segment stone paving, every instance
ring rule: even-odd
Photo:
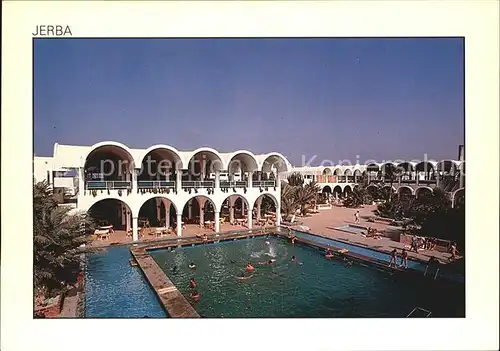
[[[110,238],[106,240],[95,240],[91,243],[93,247],[101,247],[119,244],[128,244],[133,243],[132,237],[127,235],[125,231],[118,230],[110,234]],[[215,234],[214,230],[210,229],[202,228],[198,225],[192,224],[187,224],[182,232],[182,237],[194,237],[201,234]],[[154,233],[154,228],[148,228],[143,236],[140,237],[138,243],[145,243],[178,238],[175,232],[161,237],[157,237],[151,233]],[[220,232],[225,232],[237,230],[244,230],[249,229],[245,226],[239,225],[232,225],[228,223],[220,224]]]
[[[168,313],[171,318],[199,318],[200,316],[186,299],[178,290],[163,271],[154,260],[146,251],[144,247],[131,249],[132,254],[142,270],[153,289],[156,293],[160,301]]]
[[[311,233],[331,238],[349,242],[373,248],[380,251],[389,252],[395,248],[400,250],[404,248],[409,249],[409,246],[403,244],[386,237],[382,237],[378,239],[365,237],[360,234],[349,233],[337,230],[334,228],[350,224],[354,224],[355,213],[359,210],[360,214],[360,221],[357,225],[374,228],[381,232],[392,227],[387,224],[369,222],[362,217],[374,216],[373,212],[376,208],[376,205],[367,205],[363,208],[355,209],[333,206],[333,208],[320,211],[307,217],[300,217],[296,219],[309,228]],[[427,261],[433,256],[443,263],[446,263],[451,254],[441,252],[434,250],[419,250],[418,254],[414,252],[409,252],[409,257],[420,260]]]
[[[77,310],[79,299],[82,298],[76,287],[69,291],[65,297],[62,310],[59,316],[59,317],[64,318],[73,318],[77,317]]]

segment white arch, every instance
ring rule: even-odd
[[[340,190],[341,195],[343,192],[343,190],[341,186],[340,185],[336,185],[332,190],[333,195],[335,192],[336,194],[336,189],[339,188]]]
[[[370,166],[372,168],[377,167],[376,173],[377,172],[381,170],[381,164],[379,163],[371,162],[366,165],[366,172],[375,172],[375,170],[369,170]]]
[[[108,200],[116,200],[126,205],[130,211],[133,217],[136,212],[138,215],[138,211],[139,210],[135,211],[136,209],[129,203],[125,200],[126,199],[119,196],[109,195],[104,198],[95,198],[90,201],[87,205],[87,209],[80,209],[88,212],[95,205],[100,202]]]
[[[264,192],[260,194],[259,193],[259,197],[258,195],[253,202],[252,207],[253,209],[255,205],[256,204],[258,199],[265,196],[266,195],[270,197],[273,201],[276,207],[278,207],[280,204],[279,200],[278,200],[274,194],[268,192]],[[276,214],[279,215],[281,214]]]
[[[416,197],[417,195],[418,197],[419,190],[424,189],[426,189],[430,191],[432,195],[433,191],[433,189],[431,187],[427,186],[420,186],[416,188],[414,193]]]
[[[441,172],[444,172],[445,170],[444,164],[448,163],[450,164],[450,172],[454,167],[454,171],[458,171],[461,164],[461,162],[459,161],[449,159],[445,159],[440,161],[436,163],[436,169]]]
[[[333,193],[333,188],[332,190],[331,186],[327,185],[325,185],[321,190],[322,193],[326,192],[329,193]],[[327,187],[330,191],[329,192],[325,191],[325,190]]]
[[[347,176],[352,176],[352,170],[347,168],[347,169],[344,170],[344,175]]]
[[[349,191],[352,192],[353,188],[349,185],[345,185],[343,189],[342,188],[343,193],[346,193],[346,189],[349,188]]]
[[[331,168],[327,167],[325,169],[324,167],[322,174],[325,175],[331,175],[332,173],[332,172]]]
[[[428,173],[433,172],[436,170],[437,162],[425,161],[421,161],[415,165],[415,170],[419,172],[425,172],[426,168],[426,165],[431,166],[429,167],[431,168],[427,167],[427,171]],[[421,165],[425,165],[421,168],[423,169],[419,169]]]
[[[202,147],[188,153],[185,157],[183,167],[188,167],[190,162],[195,155],[202,152],[214,154],[218,159],[219,164],[220,162],[220,169],[227,169],[224,159],[220,153],[216,150],[212,148],[206,147]]]
[[[401,162],[396,165],[397,168],[401,168],[404,172],[411,172],[415,170],[416,163],[415,162],[407,161],[403,161],[405,162]],[[406,169],[404,169],[403,165],[407,165],[411,166]]]
[[[181,208],[181,213],[183,212],[185,207],[192,199],[197,199],[195,198],[201,197],[206,199],[212,203],[215,212],[220,212],[220,208],[214,199],[209,196],[205,195],[195,194],[194,195],[187,199],[179,208]]]
[[[169,201],[171,205],[173,205],[176,211],[176,213],[179,213],[177,204],[169,197],[164,195],[165,194],[150,194],[153,196],[149,196],[143,199],[141,197],[141,201],[138,204],[137,213],[137,217],[141,209],[147,201],[158,198],[164,200],[164,199]]]
[[[463,174],[467,173],[465,171],[465,161],[463,161],[460,163],[459,170],[459,171],[463,173]]]
[[[104,141],[95,144],[91,146],[89,150],[82,159],[81,167],[83,167],[84,168],[88,158],[94,151],[102,147],[111,146],[116,147],[120,149],[125,152],[127,156],[132,162],[132,165],[134,168],[137,163],[133,156],[130,148],[124,144],[118,142],[112,141]]]
[[[363,172],[358,168],[354,170],[353,174],[354,176],[358,176],[359,177],[363,175]]]
[[[333,174],[337,176],[343,176],[344,174],[343,170],[339,167],[338,167],[334,170]]]
[[[463,187],[461,188],[460,188],[454,191],[452,195],[453,203],[457,202],[456,201],[456,197],[459,192],[462,192],[464,197],[465,197],[465,188]]]
[[[398,187],[397,192],[399,196],[401,192],[401,189],[406,188],[410,190],[411,194],[411,195],[415,195],[413,188],[409,187],[411,186],[401,185],[403,186]]]
[[[291,166],[286,157],[281,154],[281,153],[276,152],[272,152],[265,155],[264,156],[262,162],[259,166],[259,169],[264,172],[268,171],[269,170],[264,170],[264,166],[267,164],[266,162],[269,158],[274,157],[280,158],[282,162],[284,165],[285,169],[279,172],[288,172],[291,168]]]
[[[254,154],[251,152],[247,150],[239,150],[230,154],[230,157],[227,163],[224,168],[225,169],[229,171],[229,170],[231,163],[236,156],[240,155],[244,155],[250,158],[252,164],[250,165],[245,165],[250,168],[247,170],[251,172],[258,171],[259,169],[259,164]],[[244,159],[243,162],[245,163]]]
[[[239,198],[242,198],[242,201],[244,201],[246,206],[250,207],[250,201],[246,196],[239,194],[230,194],[228,195],[221,200],[223,201],[219,201],[218,206],[220,212],[225,201],[226,201],[232,197],[236,198],[235,199],[234,201],[235,201]],[[215,202],[214,200],[213,202]]]
[[[175,155],[176,158],[175,163],[176,161],[175,169],[183,169],[184,167],[184,162],[177,149],[171,146],[163,144],[157,144],[152,146],[145,150],[143,154],[140,157],[140,163],[137,164],[141,166],[141,168],[145,157],[151,152],[155,150],[159,150],[164,149],[171,152]]]
[[[388,183],[387,185],[385,185],[381,188],[391,188],[391,187]],[[392,186],[392,188],[393,192],[397,192],[397,190],[395,186]]]

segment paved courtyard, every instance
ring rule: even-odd
[[[360,226],[369,227],[382,231],[387,229],[391,226],[381,223],[373,223],[366,221],[368,220],[362,217],[373,216],[373,212],[376,208],[376,205],[365,205],[363,208],[355,209],[334,206],[330,209],[321,210],[317,213],[304,217],[296,218],[305,225],[310,228],[310,232],[316,234],[335,239],[343,240],[377,249],[377,250],[389,252],[395,248],[399,250],[404,248],[409,249],[408,246],[385,237],[377,239],[365,237],[360,234],[353,234],[337,230],[334,228],[350,224],[354,224],[356,210],[360,212]],[[450,255],[449,253],[444,253],[433,250],[419,250],[418,254],[414,252],[409,252],[409,256],[423,260],[428,260],[432,255],[442,262],[447,262]]]
[[[367,205],[360,209],[352,209],[338,206],[334,206],[330,209],[321,210],[317,213],[309,215],[305,217],[297,217],[297,221],[310,228],[310,232],[316,234],[331,238],[350,242],[369,247],[382,251],[389,252],[395,248],[399,250],[404,248],[409,249],[409,246],[403,244],[386,237],[382,237],[378,239],[365,237],[360,234],[354,234],[334,229],[349,224],[354,224],[354,214],[359,210],[360,214],[360,226],[370,227],[382,231],[386,230],[391,227],[388,224],[368,222],[364,217],[373,216],[373,212],[377,207],[374,205]],[[125,231],[114,231],[107,240],[94,240],[92,246],[99,247],[120,244],[132,243],[132,239],[130,235],[128,237]],[[415,258],[427,261],[432,255],[445,264],[451,254],[441,252],[434,250],[419,250],[418,254],[414,252],[409,252],[409,256]],[[162,236],[155,236],[155,228],[148,228],[140,238],[138,242],[150,242],[164,239],[177,237],[175,232]],[[192,224],[187,224],[183,230],[182,237],[191,237],[205,233],[214,233],[213,229],[202,228],[198,225]],[[225,232],[237,230],[246,229],[245,225],[232,225],[228,223],[224,223],[220,225],[220,232]],[[253,228],[259,228],[255,223]]]

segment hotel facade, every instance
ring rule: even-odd
[[[191,151],[181,151],[169,145],[154,145],[146,149],[133,149],[119,142],[107,141],[90,146],[79,146],[55,144],[52,157],[34,156],[34,182],[46,180],[59,198],[60,204],[79,210],[88,211],[100,206],[108,210],[112,208],[115,225],[129,232],[134,241],[138,241],[141,212],[146,208],[154,212],[157,220],[162,226],[175,228],[177,235],[181,237],[185,219],[195,218],[203,226],[207,213],[211,215],[215,232],[219,232],[220,215],[222,210],[228,212],[230,222],[235,219],[236,201],[247,226],[251,228],[254,220],[261,220],[261,206],[264,198],[271,199],[276,214],[281,213],[280,182],[295,172],[302,174],[306,182],[317,182],[321,192],[335,198],[344,197],[357,186],[363,183],[369,187],[390,187],[389,181],[384,176],[384,170],[388,163],[373,163],[365,165],[301,167],[293,167],[283,155],[277,152],[258,155],[246,150],[223,153],[211,148],[204,147]],[[458,160],[391,163],[401,170],[396,181],[391,182],[394,192],[416,196],[439,186],[448,193],[452,203],[465,194],[465,162],[462,148]],[[280,216],[276,215],[275,224],[280,225]]]

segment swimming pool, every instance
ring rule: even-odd
[[[85,318],[138,318],[146,316],[164,318],[168,315],[158,302],[154,292],[138,267],[131,267],[128,260],[132,257],[128,246],[109,248],[97,253],[87,254],[87,258],[85,274]]]
[[[201,316],[244,318],[260,317],[305,318],[324,317],[404,317],[416,306],[432,311],[434,316],[456,317],[465,315],[464,289],[432,281],[426,284],[398,277],[372,268],[355,265],[346,265],[343,261],[325,259],[319,249],[301,245],[292,245],[283,239],[272,236],[221,242],[216,244],[182,247],[171,250],[163,249],[150,251],[150,254]],[[256,271],[248,281],[237,279],[248,262],[256,266]],[[196,303],[191,300],[189,282],[192,277],[196,280],[201,299]],[[272,258],[277,260],[271,265],[259,265]],[[187,266],[193,261],[197,266],[194,271]],[[296,256],[300,263],[291,262],[291,256]]]
[[[350,224],[342,226],[336,227],[334,228],[337,230],[338,230],[355,234],[366,232],[368,230],[364,227]]]
[[[334,246],[340,248],[345,248],[351,252],[363,255],[369,257],[388,262],[390,261],[390,254],[372,249],[359,246],[332,239],[297,231],[293,231],[294,235],[299,238],[303,238],[321,244]],[[465,283],[465,277],[459,273],[446,271],[444,266],[441,270],[441,277],[460,283]],[[419,261],[409,259],[408,262],[408,268],[424,273],[427,267],[427,264]]]

